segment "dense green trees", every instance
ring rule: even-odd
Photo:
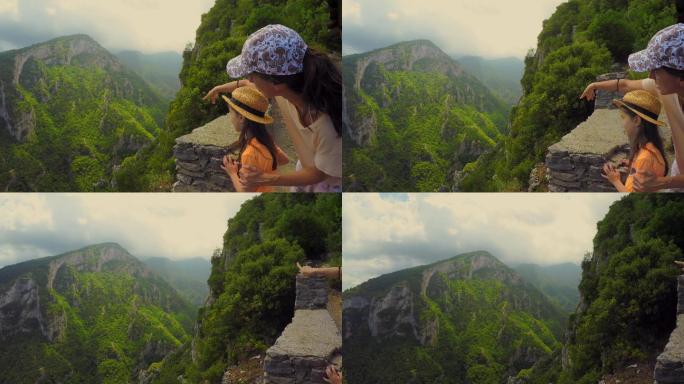
[[[217,384],[229,365],[263,352],[271,345],[290,321],[294,311],[296,263],[313,260],[339,266],[341,262],[341,196],[337,194],[269,194],[256,197],[243,204],[239,212],[229,220],[222,251],[214,254],[209,282],[211,297],[208,305],[201,309],[198,322],[199,332],[195,339],[196,364],[190,358],[187,344],[167,358],[162,366],[157,382],[162,383],[164,377],[176,377],[181,374],[193,384],[205,380]]]
[[[372,119],[375,126],[368,143],[359,146],[346,136],[344,144],[345,182],[346,190],[367,191],[428,191],[451,190],[453,182],[453,172],[474,159],[485,149],[493,148],[505,131],[506,107],[483,85],[471,75],[464,73],[454,76],[439,73],[439,68],[449,65],[458,66],[447,57],[423,58],[416,61],[414,70],[389,70],[378,64],[370,64],[363,74],[360,89],[349,90],[354,87],[356,62],[374,54],[370,53],[343,57],[345,82],[349,99],[348,104],[353,104],[354,111],[351,123],[356,130],[362,129],[365,120]],[[401,52],[403,45],[399,44],[385,49],[409,55],[411,51]],[[413,44],[425,44],[438,51],[431,42],[407,42],[406,46]]]
[[[248,35],[266,25],[275,23],[284,24],[298,31],[310,46],[326,52],[338,52],[342,49],[339,31],[330,30],[330,8],[327,0],[218,0],[209,12],[202,17],[202,22],[197,31],[194,48],[185,51],[183,67],[180,74],[181,88],[171,103],[165,126],[153,146],[140,153],[134,161],[127,162],[122,169],[120,183],[136,190],[168,190],[173,182],[175,173],[172,152],[175,139],[227,112],[227,108],[222,102],[214,106],[202,100],[203,96],[216,85],[230,81],[225,69],[226,63],[241,52],[242,46]]]
[[[530,173],[536,162],[542,162],[547,147],[557,141],[591,113],[591,104],[577,100],[583,89],[599,75],[610,71],[612,63],[625,63],[628,54],[644,48],[652,35],[659,30],[675,22],[675,11],[673,2],[669,0],[626,0],[622,1],[606,0],[571,0],[560,5],[552,16],[544,22],[543,29],[538,38],[537,50],[526,58],[526,67],[522,82],[524,95],[520,103],[511,113],[511,132],[495,149],[467,167],[469,171],[461,185],[462,189],[476,191],[516,191],[527,188]]]

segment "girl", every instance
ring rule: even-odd
[[[229,61],[226,72],[233,78],[248,78],[214,87],[204,98],[215,102],[219,93],[229,93],[241,87],[255,87],[268,98],[274,98],[282,112],[285,125],[298,157],[296,171],[288,174],[281,174],[243,165],[239,180],[246,188],[268,186],[292,186],[296,191],[319,192],[341,192],[342,170],[342,87],[340,70],[328,57],[311,49],[295,31],[282,25],[269,25],[252,34],[245,43],[241,55]]]
[[[237,192],[270,192],[271,188],[267,186],[251,187],[244,186],[239,180],[242,167],[248,166],[266,172],[274,172],[278,166],[286,164],[289,160],[287,156],[274,142],[265,125],[274,121],[267,113],[269,105],[268,101],[256,88],[244,87],[235,90],[230,97],[223,96],[229,107],[229,117],[233,126],[239,133],[239,140],[240,148],[237,160],[224,156],[222,167],[231,179]]]
[[[624,185],[622,184],[619,171],[609,162],[604,165],[604,177],[612,183],[619,192],[633,192],[634,175],[638,172],[649,172],[659,176],[665,176],[667,172],[667,166],[665,160],[663,143],[657,127],[665,124],[657,120],[661,109],[661,104],[655,96],[645,90],[638,90],[627,93],[622,100],[614,100],[614,104],[620,108],[624,128],[630,144],[631,152],[628,162],[629,174]]]

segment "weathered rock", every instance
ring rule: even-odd
[[[328,281],[323,277],[306,277],[300,274],[296,278],[296,293],[295,310],[300,309],[321,309],[326,308],[328,300]]]
[[[293,383],[325,383],[323,376],[325,368],[340,350],[342,345],[342,340],[338,329],[329,313],[326,309],[302,309],[296,310],[292,323],[287,326],[274,345],[268,349],[264,365],[264,384]]]
[[[190,134],[177,138],[174,148],[174,156],[176,160],[177,180],[172,190],[176,192],[230,191],[234,190],[229,178],[221,168],[222,158],[226,155],[235,153],[238,148],[239,133],[235,131],[228,117],[224,115],[194,130]]]
[[[684,275],[679,275],[678,280],[677,326],[671,334],[668,342],[663,352],[657,358],[654,373],[654,378],[657,384],[684,383]]]

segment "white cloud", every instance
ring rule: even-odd
[[[404,0],[356,0],[352,1],[344,0],[344,10],[343,49],[345,54],[362,52],[389,45],[396,42],[419,39],[430,39],[448,53],[455,54],[470,54],[488,57],[504,57],[508,56],[523,57],[529,49],[536,47],[536,39],[541,30],[543,20],[548,18],[563,0],[525,0],[511,1],[489,0],[432,0],[426,1]]]
[[[213,250],[222,245],[222,237],[227,227],[227,220],[235,215],[244,201],[252,198],[255,194],[30,194],[0,195],[0,266],[31,258],[53,255],[92,244],[111,241],[119,243],[137,257],[161,256],[176,259],[195,257],[210,258]]]
[[[16,48],[60,36],[85,32],[110,50],[136,49],[145,52],[182,51],[187,42],[194,41],[195,33],[201,22],[201,16],[214,4],[214,0],[127,0],[111,1],[71,0],[0,0],[0,40],[5,42],[0,47],[12,44]]]
[[[473,250],[487,250],[506,263],[532,262],[545,265],[566,262],[580,262],[585,252],[591,250],[597,222],[605,215],[611,203],[620,198],[619,194],[410,194],[397,198],[393,195],[371,194],[345,194],[343,198],[343,260],[345,289],[379,275],[405,268],[430,263]]]

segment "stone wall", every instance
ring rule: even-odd
[[[264,384],[325,384],[324,378],[326,367],[331,364],[341,366],[341,355],[342,339],[338,328],[326,307],[328,296],[328,283],[325,278],[307,278],[298,274],[296,284],[296,290],[295,313],[292,322],[288,325],[272,347],[267,350],[264,362]]]
[[[684,275],[679,275],[678,280],[677,326],[670,336],[669,340],[662,354],[657,357],[654,373],[655,384],[684,383]]]
[[[612,100],[621,96],[615,92],[606,92],[598,91],[596,99],[594,113],[586,120],[556,143],[549,147],[545,160],[546,174],[549,192],[614,192],[615,188],[606,180],[602,176],[603,165],[608,161],[617,164],[628,157],[630,149],[621,121],[620,112],[612,106]],[[673,157],[670,133],[669,128],[663,127],[661,132],[670,162]],[[613,73],[599,76],[597,80],[601,81],[620,77],[624,78],[624,73]],[[623,169],[623,181],[626,176],[627,169]],[[661,114],[661,119],[667,122],[665,114]]]

